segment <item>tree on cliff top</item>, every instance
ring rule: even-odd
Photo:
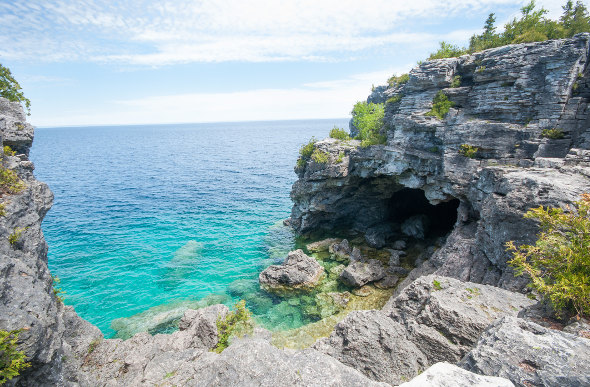
[[[30,115],[30,100],[23,95],[20,84],[16,81],[12,75],[10,70],[6,67],[0,64],[0,96],[5,98],[10,101],[24,103],[27,110],[27,114]]]

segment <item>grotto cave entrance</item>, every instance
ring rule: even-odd
[[[454,199],[434,205],[430,203],[425,196],[424,191],[420,189],[415,189],[405,188],[394,193],[388,202],[388,217],[387,221],[402,226],[409,219],[422,216],[425,221],[424,238],[435,238],[445,236],[452,231],[457,219],[457,212],[460,202],[458,199]]]

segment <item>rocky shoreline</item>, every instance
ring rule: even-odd
[[[377,88],[368,99],[379,103],[399,95],[386,106],[385,144],[362,148],[357,140],[325,139],[314,146],[329,156],[326,164],[310,160],[295,168],[298,176],[291,195],[295,205],[288,223],[300,234],[346,230],[356,238],[322,240],[290,253],[284,263],[268,267],[260,275],[260,283],[266,291],[283,296],[296,292],[314,295],[314,312],[326,323],[325,336],[303,350],[282,350],[269,331],[257,327],[251,335],[235,340],[220,354],[211,351],[220,340],[216,321],[229,313],[227,306],[215,305],[185,312],[173,334],[138,333],[128,340],[104,339],[100,331],[63,304],[52,290],[52,278],[47,267],[47,247],[40,226],[54,199],[48,187],[34,178],[28,155],[34,133],[19,104],[0,99],[0,128],[3,144],[11,146],[16,155],[4,154],[4,167],[14,170],[27,186],[21,193],[3,195],[5,213],[0,219],[0,330],[22,329],[18,342],[32,366],[6,385],[33,386],[104,386],[177,385],[216,386],[239,385],[348,386],[367,385],[442,386],[452,379],[454,385],[507,386],[590,386],[590,325],[584,320],[559,321],[528,291],[525,278],[514,276],[504,244],[513,239],[517,244],[533,242],[537,229],[533,222],[522,217],[527,210],[540,205],[565,208],[590,189],[590,119],[588,115],[590,34],[581,34],[569,39],[506,46],[456,58],[427,61],[411,71],[407,83]],[[443,119],[426,115],[435,95],[442,90],[455,105]],[[381,309],[353,310],[347,306],[375,291],[386,295]],[[564,136],[558,140],[542,136],[543,130],[559,128]],[[460,153],[462,144],[478,149],[472,158]],[[324,253],[329,265],[316,257]],[[459,75],[461,86],[452,81]]]

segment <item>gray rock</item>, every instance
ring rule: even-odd
[[[318,284],[324,272],[323,267],[313,258],[308,256],[300,249],[289,253],[285,261],[282,265],[271,265],[259,274],[259,281],[262,288],[268,291],[277,292],[281,292],[295,290],[310,290]]]
[[[490,387],[514,387],[513,383],[506,379],[497,377],[479,375],[465,370],[454,365],[444,362],[440,362],[433,365],[421,374],[410,381],[400,385],[400,387]]]
[[[406,248],[406,242],[403,240],[398,240],[394,242],[393,247],[394,249],[399,250],[405,250]]]
[[[467,354],[458,364],[462,368],[479,374],[499,376],[511,380],[516,386],[590,386],[590,340],[581,337],[542,327],[537,324],[513,317],[507,316],[493,323],[481,336],[476,347]]]
[[[391,225],[387,223],[376,226],[374,226],[368,229],[365,234],[365,239],[368,245],[373,248],[380,249],[386,245],[387,239],[391,236],[393,231]]]
[[[385,277],[386,273],[384,268],[378,260],[371,259],[367,262],[358,261],[354,261],[345,268],[340,275],[340,279],[345,283],[351,286],[360,287],[368,283],[380,280]]]
[[[317,252],[328,251],[330,247],[331,246],[336,243],[340,243],[341,241],[340,239],[334,238],[328,238],[323,240],[311,243],[306,245],[307,250],[311,252]]]
[[[331,357],[312,349],[301,351],[283,351],[271,345],[265,340],[241,340],[230,346],[219,355],[212,355],[200,359],[194,365],[196,371],[193,378],[181,385],[210,386],[352,386],[388,386],[383,383],[378,383],[369,379],[356,370],[346,366]]]
[[[329,252],[331,253],[333,258],[340,261],[343,260],[348,260],[352,251],[347,239],[343,239],[340,243],[335,243],[329,246]]]
[[[419,239],[424,239],[425,236],[428,230],[429,224],[430,223],[429,218],[425,215],[416,215],[411,217],[404,221],[401,225],[401,230],[405,235]]]
[[[360,371],[372,379],[395,385],[412,378],[427,367],[427,359],[413,343],[407,339],[407,332],[404,326],[392,320],[379,311],[353,311],[342,322],[338,323],[329,338],[322,339],[315,343],[313,348],[332,356],[341,362]]]
[[[431,364],[441,361],[457,362],[475,345],[481,333],[497,318],[508,315],[516,316],[519,310],[534,302],[523,295],[491,286],[459,281],[451,278],[430,275],[421,277],[408,286],[396,297],[391,299],[381,311],[408,328],[408,337],[427,357]]]
[[[383,289],[387,289],[395,287],[399,281],[399,277],[393,274],[387,274],[384,278],[374,283],[377,288]]]

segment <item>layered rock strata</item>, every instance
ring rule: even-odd
[[[410,72],[408,82],[385,90],[379,88],[375,92],[386,97],[400,96],[399,102],[387,103],[383,132],[387,137],[387,144],[360,148],[358,141],[322,140],[315,147],[328,155],[329,163],[323,164],[311,160],[296,169],[299,178],[293,186],[291,196],[294,202],[291,223],[298,232],[304,233],[319,229],[348,228],[365,232],[368,240],[374,241],[376,232],[389,244],[403,234],[401,227],[420,239],[421,230],[407,222],[424,216],[430,223],[425,238],[433,237],[452,232],[446,245],[435,253],[431,262],[436,273],[468,281],[495,285],[510,289],[522,289],[527,280],[515,277],[506,263],[510,256],[505,250],[504,243],[512,239],[518,243],[531,242],[536,230],[533,221],[523,219],[523,214],[532,207],[545,206],[562,207],[578,199],[582,193],[590,191],[590,133],[587,108],[590,95],[588,62],[589,34],[581,34],[571,39],[507,46],[460,57],[425,62]],[[454,104],[444,119],[426,115],[432,107],[433,98],[441,90]],[[460,151],[462,145],[478,148],[472,159]],[[563,138],[547,138],[543,131],[557,129]],[[460,79],[460,87],[450,87],[454,79]],[[382,100],[379,95],[371,95],[368,100]]]

